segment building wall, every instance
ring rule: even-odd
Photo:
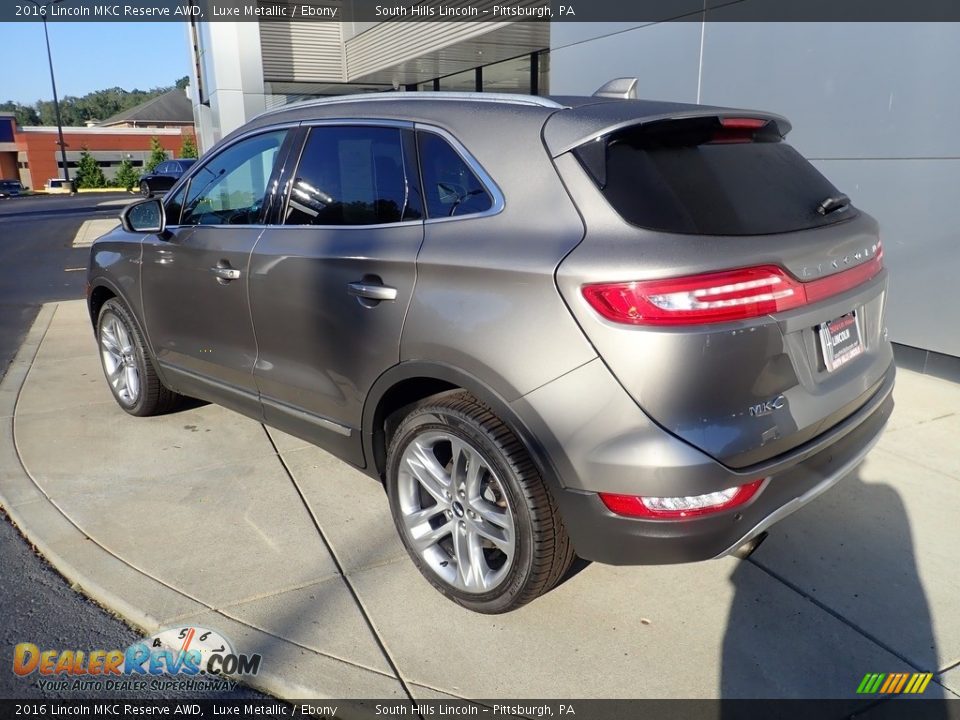
[[[637,76],[642,97],[770,110],[787,116],[795,127],[788,140],[864,210],[880,221],[886,261],[891,273],[887,318],[892,341],[960,357],[960,306],[953,298],[953,285],[960,274],[960,204],[955,200],[960,181],[960,93],[956,92],[956,70],[960,65],[960,24],[910,23],[781,23],[687,22],[641,26],[624,23],[554,23],[551,30],[551,91],[556,94],[589,93],[614,76]]]
[[[181,148],[185,134],[192,134],[192,130],[170,129],[114,129],[92,128],[64,128],[64,140],[73,178],[74,165],[83,149],[87,149],[102,163],[119,163],[125,155],[131,155],[132,160],[143,160],[150,153],[152,137],[157,137],[170,157],[176,156]],[[63,177],[56,127],[19,128],[15,137],[20,152],[25,154],[28,167],[22,170],[20,176],[25,185],[37,190],[41,189],[49,179]],[[108,179],[113,175],[112,165],[103,168]]]

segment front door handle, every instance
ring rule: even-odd
[[[209,269],[217,278],[218,282],[224,283],[241,278],[241,271],[230,267],[219,266],[215,266]]]
[[[392,301],[396,300],[398,292],[396,288],[374,283],[362,281],[348,283],[347,287],[349,295],[376,301]]]

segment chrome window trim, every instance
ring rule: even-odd
[[[454,150],[474,173],[492,199],[491,207],[484,211],[450,217],[428,218],[424,221],[425,225],[494,216],[500,214],[505,209],[506,203],[505,198],[499,187],[493,179],[460,141],[448,131],[432,124],[415,122],[413,127],[417,131],[433,133],[444,139]]]

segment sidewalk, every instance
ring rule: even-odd
[[[588,566],[546,596],[507,616],[474,615],[441,598],[416,571],[397,540],[381,486],[318,449],[216,406],[204,406],[157,418],[131,418],[117,407],[105,385],[83,302],[46,305],[0,386],[0,505],[53,565],[91,597],[149,633],[170,625],[195,624],[219,629],[243,652],[263,654],[262,671],[251,684],[280,698],[362,698],[851,697],[866,672],[937,671],[926,697],[960,695],[960,451],[960,385],[903,370],[898,377],[896,412],[885,435],[859,472],[772,530],[766,543],[746,562],[731,558],[685,566],[639,567]]]

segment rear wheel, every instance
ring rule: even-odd
[[[152,197],[152,193],[150,187],[148,183],[144,181],[140,183],[140,191],[143,196],[147,198]]]
[[[388,451],[387,489],[394,520],[403,542],[418,569],[440,592],[464,607],[487,614],[511,611],[549,590],[569,568],[574,554],[555,504],[523,444],[499,418],[468,393],[456,393],[426,400],[412,408],[397,427]]]
[[[174,408],[182,397],[162,384],[146,351],[146,345],[129,311],[119,299],[111,298],[104,303],[100,311],[97,324],[97,337],[104,374],[115,400],[126,412],[136,416],[147,416],[165,413]]]

